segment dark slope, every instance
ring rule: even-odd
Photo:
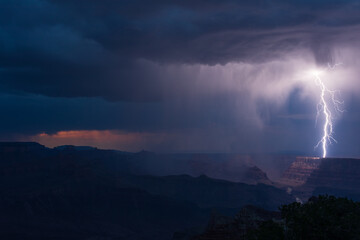
[[[161,176],[186,174],[195,177],[205,175],[212,178],[225,180],[235,182],[241,182],[249,184],[253,184],[262,183],[272,185],[272,183],[268,178],[266,173],[254,165],[253,158],[247,155],[235,154],[222,154],[218,153],[210,154],[157,154],[150,152],[142,151],[133,155],[134,161],[131,162],[131,167],[132,171],[140,175],[152,175]]]
[[[196,178],[185,175],[179,176],[156,177],[152,176],[129,176],[121,178],[121,182],[126,185],[140,188],[154,194],[158,194],[168,196],[174,198],[196,203],[201,207],[210,208],[233,208],[237,210],[246,205],[250,204],[267,209],[277,209],[280,205],[295,201],[295,199],[284,191],[271,186],[262,184],[254,185],[249,185],[242,183],[236,183],[223,180],[211,179],[204,175]]]
[[[0,235],[1,239],[47,239],[87,239],[91,237],[107,237],[111,239],[169,239],[175,231],[204,224],[208,215],[208,211],[199,209],[196,205],[175,200],[160,196],[154,196],[142,190],[110,187],[106,186],[89,186],[89,182],[71,184],[71,186],[54,187],[51,191],[47,191],[38,194],[9,196],[2,196],[0,200]]]
[[[134,165],[138,164],[139,155],[128,153],[95,149],[86,147],[78,148],[69,146],[53,149],[49,149],[35,143],[0,144],[0,239],[146,239],[170,239],[173,233],[187,228],[200,227],[206,223],[210,213],[210,208],[228,208],[237,209],[247,204],[252,204],[274,210],[279,204],[294,200],[281,190],[265,185],[249,185],[213,179],[204,176],[196,178],[188,176],[170,176],[166,177],[138,176],[134,175]]]
[[[0,153],[0,239],[89,239],[93,238],[120,239],[170,239],[173,232],[187,228],[204,224],[209,215],[209,210],[202,210],[196,204],[174,199],[164,196],[154,195],[139,189],[118,185],[117,177],[127,172],[126,163],[127,157],[112,151],[105,151],[93,149],[82,151],[68,148],[59,150],[22,148],[18,150],[7,148]]]

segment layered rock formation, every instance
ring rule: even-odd
[[[289,169],[285,171],[281,180],[281,183],[288,186],[301,186],[301,185],[314,188],[317,187],[327,187],[345,189],[360,189],[360,159],[348,158],[327,158],[323,159],[311,157],[298,157],[295,162],[291,165]]]
[[[301,201],[305,201],[312,195],[327,194],[342,197],[346,197],[355,200],[360,200],[360,159],[348,158],[327,158],[323,159],[304,157],[298,157],[288,170],[284,173],[280,183],[284,186],[288,186],[289,193],[292,193],[298,199]]]
[[[319,169],[319,167],[322,161],[322,159],[315,157],[297,157],[296,159],[291,165],[285,172],[282,177],[280,181],[280,183],[288,186],[299,186],[305,184],[310,176],[315,170]]]

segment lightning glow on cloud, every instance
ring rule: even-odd
[[[314,75],[316,85],[319,87],[320,93],[320,101],[317,108],[317,120],[320,114],[324,115],[323,131],[323,135],[321,139],[317,144],[315,148],[319,147],[321,145],[323,153],[322,157],[326,159],[327,153],[327,146],[333,142],[336,142],[336,140],[333,136],[333,114],[331,109],[337,112],[343,112],[340,106],[343,104],[343,101],[339,100],[337,96],[339,91],[327,89],[329,88],[326,85],[321,76],[323,71],[316,70],[311,73]],[[332,67],[330,66],[327,68],[332,71],[338,64]]]

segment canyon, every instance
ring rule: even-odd
[[[306,201],[311,195],[329,194],[341,197],[347,197],[356,200],[360,200],[360,159],[352,158],[328,158],[306,157],[298,157],[284,173],[282,177],[278,182],[282,188],[287,187],[289,192],[295,195],[302,201]]]

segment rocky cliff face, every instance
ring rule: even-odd
[[[280,182],[281,183],[288,186],[299,186],[305,184],[312,173],[316,170],[318,170],[320,165],[322,161],[322,159],[314,157],[297,157],[296,159],[287,170],[286,170],[281,179]]]
[[[340,158],[327,158],[323,159],[310,157],[298,157],[296,160],[284,174],[280,182],[285,185],[297,187],[302,185],[308,188],[325,187],[344,189],[356,189],[360,190],[360,159]]]
[[[261,169],[256,166],[252,166],[254,167],[249,167],[245,173],[243,178],[241,182],[243,182],[249,184],[256,184],[260,183],[270,185],[272,185],[272,183],[267,176],[267,174],[261,170]]]
[[[299,157],[284,174],[280,182],[283,185],[292,187],[288,189],[299,199],[303,201],[308,199],[310,195],[327,194],[334,195],[340,197],[347,197],[356,200],[360,200],[360,159],[340,158],[327,158],[323,159],[304,157]]]

